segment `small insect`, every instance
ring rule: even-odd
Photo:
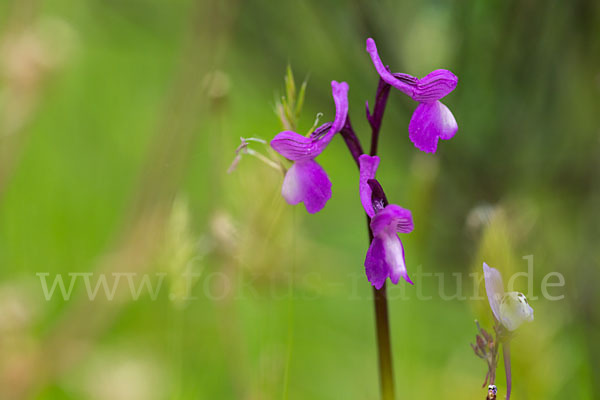
[[[496,400],[497,394],[497,386],[492,384],[488,386],[488,393],[486,399],[487,400]]]

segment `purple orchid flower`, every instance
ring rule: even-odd
[[[325,149],[332,139],[344,126],[348,112],[348,102],[347,95],[349,87],[347,83],[332,81],[331,85],[336,109],[335,121],[321,125],[308,138],[292,131],[284,131],[276,135],[270,143],[273,149],[286,158],[294,162],[285,175],[282,187],[282,195],[289,204],[293,205],[303,202],[308,212],[313,213],[320,211],[331,197],[331,183],[325,171],[314,159]]]
[[[383,81],[404,93],[419,103],[412,116],[409,126],[409,138],[417,148],[425,152],[436,153],[438,139],[449,140],[456,134],[458,128],[455,118],[449,109],[438,100],[448,95],[456,86],[458,79],[451,71],[441,69],[433,71],[421,79],[402,73],[392,73],[384,65],[379,57],[375,42],[372,38],[368,38],[366,50],[370,55],[376,70]]]
[[[379,291],[389,276],[392,283],[397,284],[401,275],[408,283],[413,284],[407,273],[403,245],[397,233],[410,233],[414,227],[412,216],[410,211],[394,204],[388,204],[380,185],[374,178],[380,161],[379,157],[364,154],[359,157],[360,169],[359,187],[361,201],[367,215],[371,218],[370,225],[373,238],[365,259],[365,269],[368,280]]]

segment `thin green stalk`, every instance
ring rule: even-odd
[[[503,357],[505,369],[507,390],[506,388],[506,400],[510,400],[512,384],[511,371],[510,348],[510,339],[507,339],[503,344]]]

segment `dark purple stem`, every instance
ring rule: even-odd
[[[506,390],[506,400],[510,400],[512,384],[511,371],[510,348],[510,339],[507,339],[503,344],[503,356],[505,369],[507,389]]]
[[[360,168],[359,159],[360,155],[364,154],[361,144],[352,127],[349,116],[348,115],[344,126],[340,132],[353,158],[356,163],[358,168]]]
[[[380,78],[376,94],[374,107],[372,115],[370,112],[368,101],[366,104],[366,111],[367,119],[372,129],[371,146],[370,156],[373,156],[377,154],[379,134],[383,117],[391,87],[390,85],[385,82]]]
[[[373,286],[375,315],[376,319],[378,352],[380,376],[381,396],[382,400],[394,400],[395,396],[393,370],[393,366],[391,344],[388,311],[386,285],[385,282],[381,289],[377,290]]]

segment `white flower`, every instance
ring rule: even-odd
[[[527,301],[525,295],[519,292],[504,292],[503,280],[498,270],[488,266],[484,261],[483,265],[485,284],[489,302],[493,313],[496,319],[506,328],[510,331],[515,331],[524,321],[533,321],[534,317],[534,311]]]

